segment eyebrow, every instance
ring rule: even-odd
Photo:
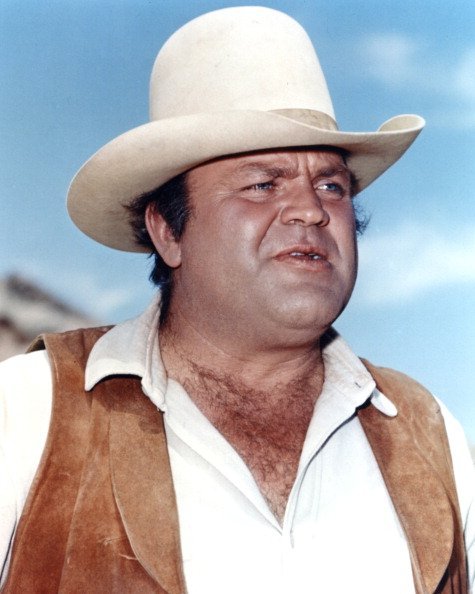
[[[330,167],[326,169],[324,169],[319,172],[318,171],[317,177],[333,177],[337,175],[342,174],[347,175],[350,179],[351,175],[351,172],[349,168],[345,165],[341,166],[335,167]]]
[[[237,173],[256,172],[264,173],[273,178],[283,177],[284,178],[290,178],[295,177],[297,173],[294,168],[282,166],[275,166],[269,165],[267,162],[257,161],[256,162],[244,163],[237,169]],[[346,165],[342,164],[337,166],[329,166],[316,172],[315,178],[322,177],[334,177],[340,174],[344,174],[351,180],[352,173]]]
[[[237,173],[255,172],[268,174],[271,178],[284,177],[290,177],[295,176],[295,169],[288,167],[272,166],[265,162],[257,161],[254,162],[244,163],[237,169]]]

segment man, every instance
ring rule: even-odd
[[[3,520],[4,592],[316,593],[462,593],[470,591],[475,567],[475,526],[470,514],[474,483],[472,465],[458,425],[420,385],[401,374],[360,361],[331,327],[351,296],[357,267],[354,197],[403,154],[424,125],[418,116],[396,116],[374,133],[339,133],[326,85],[310,41],[299,25],[281,12],[248,6],[212,12],[187,24],[168,40],[156,60],[151,83],[151,123],[126,133],[96,153],[76,175],[69,192],[69,211],[76,224],[92,238],[117,249],[154,252],[153,279],[161,285],[161,295],[140,318],[115,326],[44,337],[36,351],[4,363],[1,376],[5,402]]]

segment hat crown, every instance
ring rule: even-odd
[[[168,39],[158,55],[152,72],[150,90],[150,110],[151,120],[156,120],[207,112],[219,112],[231,110],[252,110],[265,111],[289,109],[305,109],[323,112],[334,119],[334,111],[323,73],[311,41],[302,27],[288,15],[272,9],[261,7],[233,7],[208,13],[189,22]]]

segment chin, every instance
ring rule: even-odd
[[[351,292],[347,295],[342,296],[341,294],[335,295],[334,291],[328,291],[324,295],[312,293],[304,296],[290,297],[276,308],[277,303],[269,304],[269,308],[273,308],[276,314],[280,319],[280,323],[284,324],[287,328],[293,328],[297,330],[315,330],[324,331],[331,326],[344,310],[350,298]]]
[[[275,319],[281,327],[291,330],[307,332],[317,337],[323,333],[330,327],[340,314],[343,309],[343,307],[336,312],[334,307],[316,306],[315,300],[310,304],[291,307],[286,307],[274,312]]]

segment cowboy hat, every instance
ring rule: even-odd
[[[111,247],[127,251],[147,251],[137,245],[130,225],[127,207],[134,198],[160,186],[175,176],[213,158],[250,151],[287,147],[321,145],[340,147],[349,153],[348,164],[356,177],[359,190],[363,189],[400,158],[421,131],[425,121],[416,115],[401,115],[388,120],[375,132],[366,133],[342,132],[338,130],[326,83],[311,41],[301,26],[286,14],[265,7],[233,7],[208,13],[189,22],[172,35],[159,52],[152,72],[150,91],[150,122],[126,132],[105,145],[87,161],[74,177],[68,192],[68,210],[73,221],[82,231],[97,241]]]

